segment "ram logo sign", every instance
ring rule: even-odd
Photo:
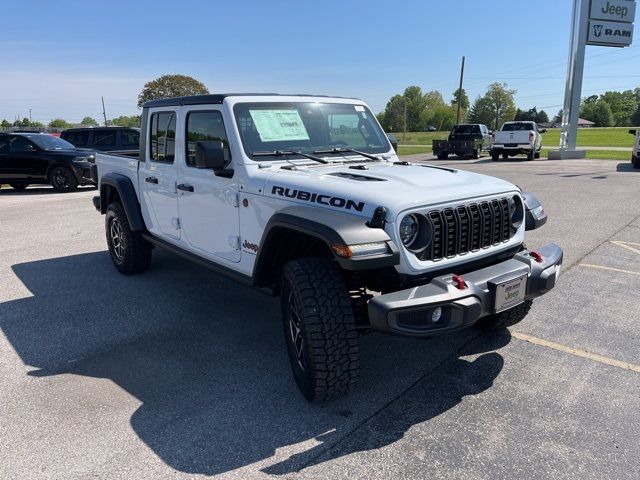
[[[590,21],[589,26],[587,44],[590,45],[612,46],[623,47],[632,44],[634,25],[618,22],[610,22]]]

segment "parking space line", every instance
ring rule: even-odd
[[[566,353],[575,356],[584,358],[615,367],[635,372],[640,374],[640,365],[636,365],[593,353],[580,349],[556,343],[516,331],[511,331],[511,336],[518,339],[537,345],[542,346]]]
[[[640,244],[638,243],[631,242],[615,241],[610,241],[611,243],[631,251],[640,255],[640,250],[631,246],[631,245],[640,246]]]
[[[583,264],[578,264],[581,266],[605,270],[634,275],[640,276],[640,272],[633,271],[603,266],[590,264],[582,263]]]

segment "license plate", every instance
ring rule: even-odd
[[[526,293],[527,277],[528,276],[524,275],[518,278],[503,283],[497,284],[495,296],[495,305],[494,309],[496,313],[506,310],[524,302]]]
[[[518,146],[518,144],[512,143],[508,143],[504,145],[506,146],[504,147],[514,148]]]

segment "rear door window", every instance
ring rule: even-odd
[[[16,136],[9,139],[10,151],[12,153],[22,153],[35,151],[36,149],[32,143],[26,139],[20,136]]]
[[[152,161],[167,163],[173,163],[175,156],[175,138],[176,120],[174,112],[153,113],[151,117],[150,142],[150,156]]]
[[[2,136],[4,137],[0,137],[0,154],[5,154],[9,153],[9,137],[7,136]]]

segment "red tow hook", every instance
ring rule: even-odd
[[[456,288],[462,290],[466,288],[466,283],[462,276],[457,275],[453,274],[452,279],[455,284]]]
[[[543,257],[539,252],[535,251],[531,251],[530,254],[535,260],[536,262],[541,263],[543,262]]]

